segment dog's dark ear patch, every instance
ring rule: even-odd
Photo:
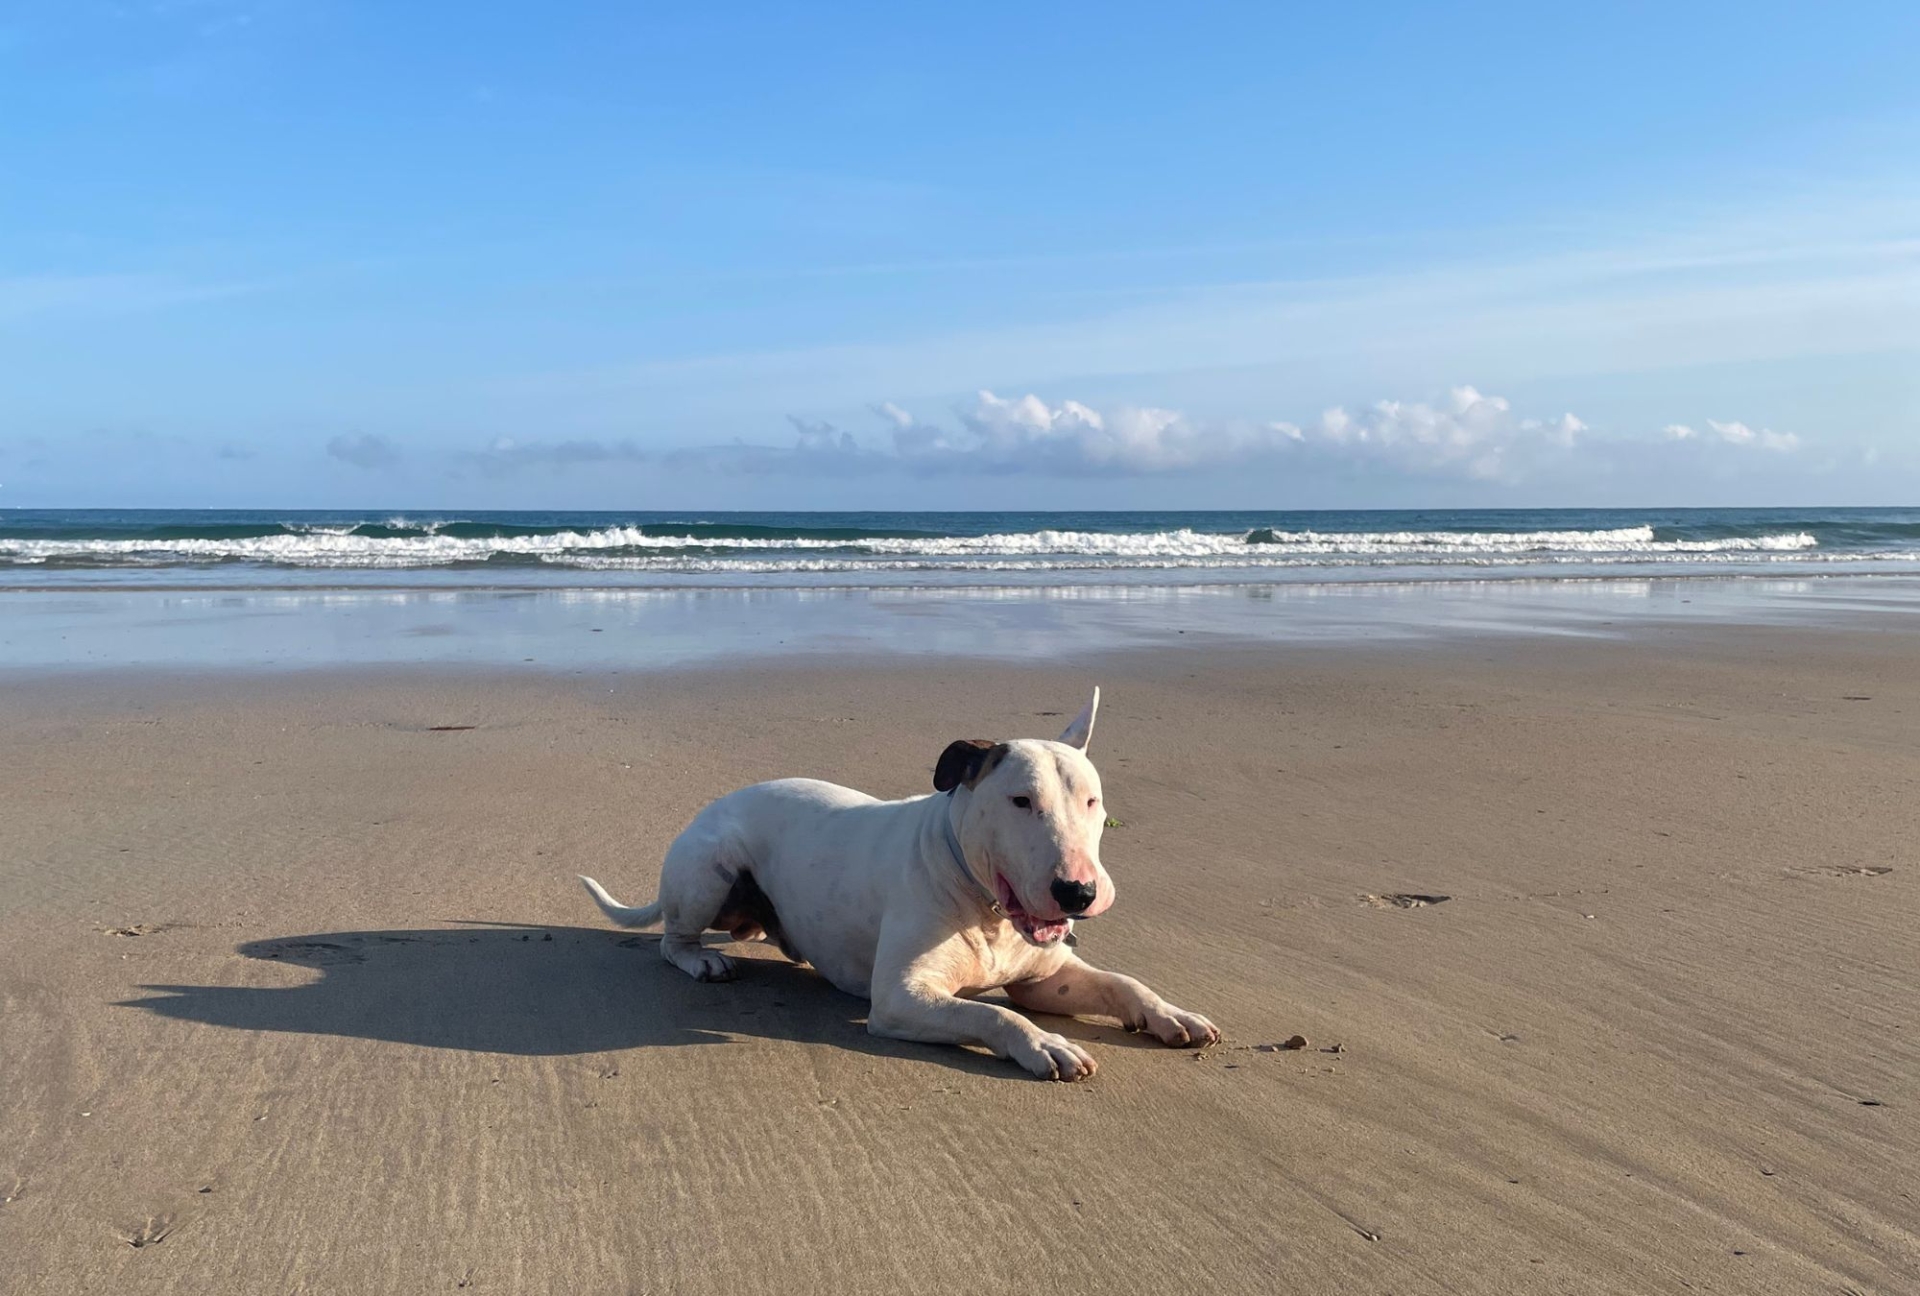
[[[971,785],[993,768],[1005,751],[1004,745],[980,738],[954,741],[943,752],[936,764],[933,781],[936,791],[948,792],[961,785]]]

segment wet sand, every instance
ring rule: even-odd
[[[238,671],[422,665],[544,671],[681,669],[753,658],[791,663],[871,656],[974,659],[1040,665],[1123,649],[1409,643],[1480,637],[1616,637],[1744,626],[1859,627],[1902,632],[1920,628],[1920,577],[1879,575],[1782,578],[1406,579],[1051,586],[745,588],[284,586],[276,587],[0,589],[0,672],[48,669]],[[329,578],[383,579],[383,572],[326,572]]]
[[[252,674],[0,674],[0,1287],[21,1292],[810,1291],[1046,1291],[1913,1292],[1920,1276],[1920,634],[1726,626],[1604,639],[1457,639],[1423,645],[1154,648],[1055,665],[938,658],[519,674],[419,667]],[[1227,1041],[1201,1054],[1166,1049],[1103,1024],[1046,1023],[1092,1043],[1102,1071],[1087,1085],[1046,1085],[987,1055],[869,1038],[862,1004],[757,948],[739,983],[697,986],[659,960],[653,937],[605,929],[572,875],[591,871],[630,901],[649,897],[663,846],[704,800],[751,779],[809,773],[891,796],[917,793],[950,738],[1052,735],[1097,681],[1107,694],[1093,748],[1118,820],[1104,846],[1120,903],[1081,931],[1081,952],[1220,1022]]]

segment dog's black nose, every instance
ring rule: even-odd
[[[1063,911],[1070,916],[1082,913],[1094,903],[1097,892],[1094,884],[1070,881],[1065,879],[1056,879],[1051,883],[1050,892]]]

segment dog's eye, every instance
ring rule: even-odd
[[[1087,802],[1087,807],[1091,809],[1097,805],[1098,801],[1098,797],[1090,797]]]
[[[1031,809],[1031,799],[1026,796],[1015,796],[1011,798],[1013,804],[1017,807],[1023,809]]]

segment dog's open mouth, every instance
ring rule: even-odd
[[[1071,922],[1064,917],[1048,919],[1039,918],[1031,914],[1022,906],[1013,890],[1004,877],[996,873],[994,879],[996,893],[1002,910],[1026,940],[1038,946],[1050,945],[1058,942],[1067,936],[1071,928]]]

